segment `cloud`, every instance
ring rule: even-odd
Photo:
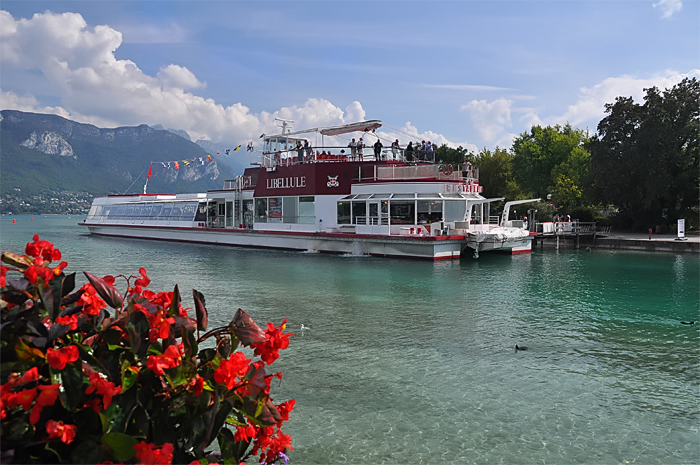
[[[653,4],[653,8],[659,8],[662,13],[661,18],[665,19],[669,18],[681,10],[683,5],[681,0],[661,0],[658,2]]]
[[[584,123],[597,122],[605,116],[604,107],[606,103],[614,103],[616,97],[621,96],[627,97],[631,96],[637,103],[642,103],[646,88],[657,87],[661,90],[671,88],[685,78],[700,77],[700,69],[696,69],[684,74],[669,71],[664,75],[659,75],[648,78],[638,78],[627,76],[608,78],[590,88],[585,87],[580,89],[579,100],[574,104],[569,106],[566,113],[561,116],[549,119],[548,124],[558,123],[563,124],[568,122],[575,126]]]
[[[489,103],[485,100],[474,100],[465,105],[461,105],[461,109],[468,111],[471,115],[471,119],[475,128],[484,140],[488,142],[492,142],[503,136],[506,128],[512,126],[510,115],[512,102],[514,101],[501,98]]]
[[[77,121],[104,127],[145,124],[184,129],[193,140],[203,139],[218,143],[239,143],[246,140],[257,140],[260,134],[279,132],[277,118],[295,121],[291,130],[348,123],[364,120],[366,113],[359,101],[351,102],[344,110],[325,99],[309,98],[303,105],[284,107],[272,112],[263,111],[254,115],[244,103],[223,106],[212,99],[199,96],[191,91],[206,86],[189,68],[174,64],[164,64],[155,76],[148,75],[131,60],[116,58],[115,52],[123,42],[122,33],[106,25],[98,25],[91,29],[81,15],[76,13],[39,13],[28,19],[15,20],[8,11],[0,11],[0,64],[6,68],[40,71],[48,86],[57,89],[60,96],[60,107],[45,106],[30,94],[20,96],[7,89],[0,93],[1,108],[56,114]],[[409,122],[404,129],[416,138],[456,146],[441,135],[430,132],[420,133]]]

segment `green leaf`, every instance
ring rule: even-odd
[[[138,372],[131,369],[131,365],[128,360],[124,360],[122,364],[122,368],[121,372],[122,382],[121,386],[122,388],[122,392],[129,390],[132,386],[136,384],[138,380]]]
[[[111,456],[117,461],[121,462],[129,460],[135,456],[136,452],[133,448],[138,442],[137,440],[127,434],[119,433],[107,433],[102,438],[102,444],[106,445],[111,450]]]
[[[15,351],[17,356],[19,360],[24,361],[31,361],[37,358],[45,359],[44,355],[41,350],[31,347],[25,343],[24,338],[18,338],[17,342],[15,345]]]
[[[196,338],[193,333],[188,328],[182,327],[182,341],[184,345],[185,349],[184,359],[190,359],[194,358],[198,350],[198,346]]]
[[[100,278],[88,272],[83,272],[102,299],[111,307],[115,309],[121,309],[123,302],[123,298],[116,288]]]
[[[15,254],[10,252],[3,252],[2,255],[1,260],[9,265],[14,266],[21,269],[25,269],[29,267],[32,263],[29,258],[22,255]]]
[[[222,456],[223,462],[224,465],[234,465],[239,463],[249,444],[249,442],[242,441],[238,443],[235,442],[233,433],[227,428],[223,428],[218,434],[217,439]]]
[[[78,464],[96,464],[102,461],[103,455],[102,447],[101,447],[96,443],[92,441],[85,441],[76,447],[71,454],[72,462]]]
[[[76,408],[81,402],[83,394],[83,373],[80,358],[77,363],[73,363],[67,364],[60,374],[62,384],[64,388],[60,390],[60,396],[61,402],[66,409],[70,411]]]
[[[173,292],[173,296],[170,308],[167,314],[168,317],[172,317],[179,316],[179,309],[181,298],[179,291],[178,285],[176,284]]]

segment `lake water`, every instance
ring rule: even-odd
[[[297,330],[290,346],[273,366],[285,372],[281,385],[273,387],[275,402],[296,398],[296,407],[284,430],[294,438],[290,464],[460,463],[553,464],[589,463],[700,464],[700,325],[681,325],[679,321],[700,321],[700,256],[688,254],[648,254],[620,251],[535,250],[532,254],[515,256],[482,254],[480,258],[437,262],[340,256],[90,237],[76,223],[83,218],[18,216],[16,225],[6,216],[0,218],[0,249],[21,252],[34,233],[56,244],[69,264],[68,271],[89,271],[95,274],[136,274],[140,265],[147,269],[155,291],[171,290],[178,282],[186,305],[191,306],[190,287],[205,293],[211,326],[228,323],[236,309],[242,307],[261,324],[289,319],[288,328]],[[528,351],[514,351],[515,344],[528,346]],[[301,334],[300,324],[313,328]]]

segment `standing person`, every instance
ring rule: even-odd
[[[383,147],[383,145],[378,137],[377,140],[374,145],[374,154],[375,160],[379,160],[381,156],[381,151]]]
[[[397,138],[391,145],[391,149],[393,158],[393,160],[397,160],[399,157],[400,150],[399,141]]]
[[[309,145],[309,144],[308,140],[304,140],[304,146],[305,158],[307,161],[311,160],[312,156],[312,151]]]
[[[426,161],[431,162],[435,161],[434,160],[434,153],[433,146],[429,140],[426,145]]]
[[[359,160],[362,161],[363,161],[363,153],[364,145],[363,138],[360,138],[357,144],[358,154]]]
[[[406,161],[413,161],[414,157],[413,152],[414,152],[414,148],[412,142],[409,142],[409,143],[405,151],[405,155]]]
[[[355,140],[355,138],[352,138],[352,139],[348,146],[351,150],[351,157],[352,161],[355,161],[356,160],[357,152],[357,143]]]
[[[304,153],[304,149],[302,144],[301,141],[297,141],[296,148],[298,156],[298,163],[302,164],[303,163]]]

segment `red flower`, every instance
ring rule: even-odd
[[[104,396],[103,397],[102,401],[104,409],[108,409],[114,396],[120,394],[122,390],[121,386],[117,386],[112,382],[106,380],[98,373],[89,371],[88,376],[90,384],[86,389],[85,393],[88,395],[94,392],[98,395]],[[94,404],[92,404],[92,405],[94,409]]]
[[[237,442],[244,441],[248,441],[248,440],[256,437],[256,428],[250,425],[246,426],[237,426],[236,432],[234,435],[234,441]]]
[[[30,416],[30,423],[35,424],[40,420],[41,412],[45,406],[53,406],[57,399],[60,386],[59,384],[53,384],[51,385],[39,385],[38,388],[40,392],[32,409]]]
[[[48,362],[51,367],[57,370],[63,370],[68,363],[72,363],[79,359],[79,350],[74,344],[57,350],[52,348],[48,348],[46,356]]]
[[[99,296],[92,285],[87,283],[80,288],[84,291],[77,304],[82,304],[84,307],[84,312],[88,315],[94,316],[99,315],[100,311],[101,310],[106,307],[106,303]]]
[[[69,326],[72,331],[77,329],[79,321],[78,315],[74,314],[69,317],[68,316],[64,317],[60,317],[56,318],[56,323],[65,326]]]
[[[151,370],[159,376],[164,374],[164,369],[173,368],[181,364],[181,355],[176,345],[170,345],[162,355],[153,355],[148,357],[147,364],[147,368]]]
[[[226,385],[228,389],[232,389],[236,382],[236,378],[244,376],[248,371],[250,360],[246,358],[242,352],[234,352],[230,357],[230,359],[222,361],[219,368],[214,373],[214,380],[218,383]]]
[[[288,421],[289,415],[289,411],[290,413],[293,409],[295,404],[295,400],[291,400],[287,401],[277,406],[277,408],[284,421]]]
[[[276,327],[271,323],[267,323],[267,330],[265,331],[266,341],[259,344],[252,344],[251,347],[254,348],[254,354],[260,356],[263,361],[270,366],[279,356],[279,350],[286,349],[289,345],[289,338],[293,333],[287,334],[282,332],[286,325],[287,318],[285,319],[280,326]]]
[[[139,268],[139,274],[142,276],[134,281],[134,287],[128,291],[132,294],[141,294],[143,290],[143,287],[147,287],[150,283],[150,278],[147,276],[145,268]]]
[[[0,287],[5,287],[6,285],[6,274],[9,268],[3,265],[0,265]]]
[[[33,238],[33,242],[27,244],[25,250],[26,255],[28,255],[36,259],[42,256],[44,260],[52,261],[50,260],[60,260],[61,256],[60,251],[54,248],[53,244],[47,241],[39,240],[39,236],[35,235]]]
[[[140,443],[133,446],[133,449],[137,451],[136,455],[137,463],[146,465],[167,464],[171,464],[172,462],[174,446],[170,443],[165,443],[160,449],[153,444],[142,441]]]
[[[197,375],[194,383],[194,387],[193,391],[195,395],[197,397],[201,395],[203,391],[204,384],[204,380],[201,376]]]
[[[77,431],[77,426],[73,425],[66,425],[61,421],[48,420],[46,424],[46,431],[48,435],[48,439],[59,439],[66,444],[70,444],[74,439],[76,435]]]

